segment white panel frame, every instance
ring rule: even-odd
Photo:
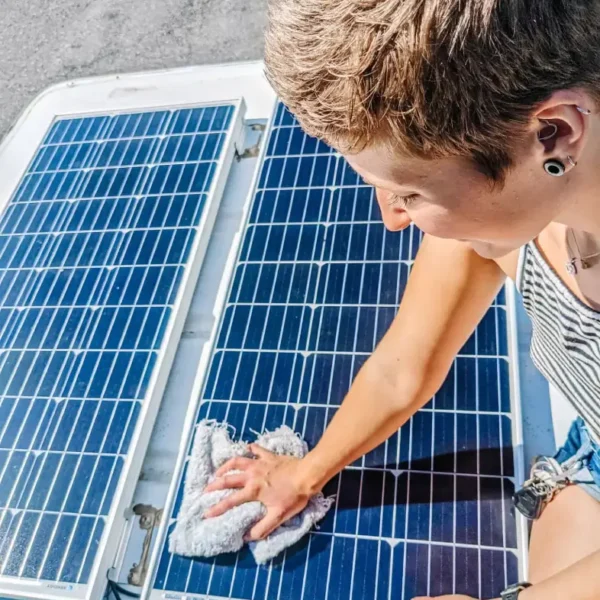
[[[5,211],[11,197],[28,168],[34,155],[56,118],[107,115],[138,111],[152,111],[228,103],[235,107],[230,130],[224,142],[221,160],[218,164],[203,213],[174,305],[173,312],[140,413],[127,458],[106,524],[88,584],[75,584],[0,576],[0,596],[23,600],[100,600],[106,588],[106,574],[113,562],[126,521],[126,512],[131,502],[156,417],[215,220],[231,164],[243,137],[243,118],[262,118],[266,110],[271,112],[275,102],[274,95],[262,73],[262,62],[232,64],[79,80],[58,85],[42,93],[26,110],[0,146],[0,211]]]
[[[512,440],[514,455],[514,480],[515,492],[522,485],[527,477],[525,461],[522,407],[519,361],[519,338],[517,322],[516,286],[513,281],[508,281],[505,285],[508,339],[509,373],[512,420]],[[528,558],[529,536],[528,522],[522,514],[515,510],[515,516],[517,531],[517,549],[519,565],[519,575],[521,581],[528,580],[529,563]]]

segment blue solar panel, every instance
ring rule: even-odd
[[[326,493],[337,494],[336,504],[319,529],[267,566],[257,567],[248,551],[212,559],[192,560],[170,554],[164,540],[155,576],[154,589],[169,592],[243,599],[409,599],[417,595],[463,593],[478,597],[494,597],[518,576],[516,524],[509,505],[513,487],[513,451],[505,297],[502,292],[458,357],[438,395],[392,438],[342,472],[326,487]],[[421,238],[414,226],[399,234],[384,230],[373,193],[335,152],[303,134],[291,115],[279,105],[238,259],[204,384],[198,417],[226,420],[248,439],[258,430],[273,429],[284,422],[298,431],[314,446],[335,413],[356,374],[394,318]],[[171,532],[182,500],[184,470],[172,511]]]
[[[143,409],[169,337],[168,328],[177,310],[186,275],[214,185],[215,176],[235,120],[234,105],[57,120],[51,127],[0,220],[0,575],[24,579],[87,584],[108,530],[108,522]]]

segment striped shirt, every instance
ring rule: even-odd
[[[522,248],[517,273],[517,286],[522,296],[525,309],[532,321],[531,355],[534,363],[544,376],[560,390],[584,420],[597,439],[600,439],[600,313],[581,302],[568,288],[544,258],[533,241]]]

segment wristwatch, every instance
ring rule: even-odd
[[[520,592],[527,588],[531,587],[531,584],[527,582],[521,582],[511,586],[501,593],[501,600],[517,600]]]

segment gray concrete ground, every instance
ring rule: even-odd
[[[262,55],[262,33],[265,22],[266,0],[0,0],[0,139],[36,95],[52,84],[79,77],[230,61],[257,59]]]

